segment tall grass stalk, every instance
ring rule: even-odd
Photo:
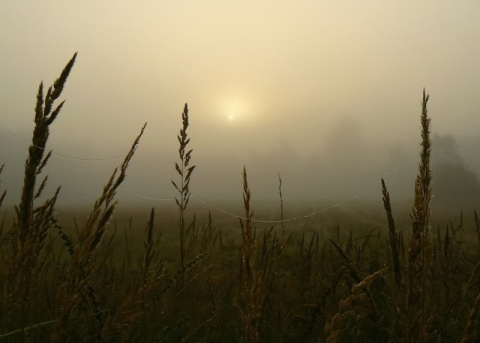
[[[271,283],[272,269],[270,261],[271,255],[275,249],[275,241],[272,246],[269,243],[271,230],[264,235],[262,249],[258,249],[257,231],[253,226],[253,217],[254,213],[250,206],[251,194],[248,184],[246,168],[244,167],[242,176],[243,180],[243,202],[245,213],[245,221],[240,220],[242,235],[241,258],[241,297],[240,312],[243,324],[243,343],[250,343],[258,342],[261,340],[260,333],[260,327],[262,315],[264,309],[266,296],[266,290]],[[259,267],[257,268],[255,261],[258,255],[259,261]]]
[[[98,246],[102,241],[118,202],[115,198],[118,187],[122,184],[126,177],[126,171],[137,147],[146,127],[146,123],[142,128],[140,133],[134,141],[129,151],[119,169],[115,169],[104,188],[102,193],[96,201],[90,214],[87,219],[86,223],[80,231],[79,240],[75,247],[74,254],[67,268],[65,278],[58,290],[56,296],[56,301],[57,307],[55,311],[56,320],[52,336],[52,342],[64,342],[68,336],[68,321],[79,304],[82,298],[91,283],[92,277],[98,269],[96,262],[96,254]]]
[[[37,95],[37,100],[35,110],[35,125],[33,133],[32,142],[29,148],[29,154],[25,163],[24,180],[20,204],[16,207],[17,215],[17,223],[20,234],[20,239],[24,241],[29,231],[34,230],[33,223],[34,222],[33,213],[35,194],[35,188],[37,177],[41,172],[51,155],[49,152],[44,159],[45,148],[49,137],[49,127],[54,122],[64,105],[64,101],[57,105],[52,112],[55,102],[61,95],[68,77],[72,69],[76,59],[77,53],[75,53],[63,70],[60,76],[51,87],[50,86],[45,97],[43,95],[43,82],[40,83]],[[37,194],[44,188],[44,182],[38,191],[37,189]]]
[[[180,133],[177,137],[180,145],[179,150],[180,164],[176,162],[175,164],[175,168],[180,177],[180,181],[178,185],[172,179],[172,183],[179,194],[179,198],[175,198],[179,211],[179,225],[180,247],[180,264],[182,271],[185,267],[185,212],[191,195],[189,187],[192,173],[196,166],[189,166],[192,152],[192,149],[188,150],[188,145],[190,141],[188,137],[187,131],[189,124],[189,117],[188,106],[186,102],[182,115],[182,126]]]
[[[406,332],[407,341],[415,340],[419,342],[425,342],[428,336],[428,329],[427,325],[430,315],[427,311],[427,274],[430,267],[431,259],[430,234],[430,205],[432,194],[432,172],[430,167],[431,153],[430,124],[431,120],[428,115],[427,104],[430,96],[423,90],[421,121],[421,143],[420,160],[417,177],[415,183],[415,189],[414,204],[411,212],[412,224],[412,233],[410,240],[408,258],[408,285],[407,292],[408,326]]]
[[[243,178],[243,201],[245,212],[245,224],[240,221],[242,233],[242,256],[241,260],[242,292],[242,296],[245,303],[244,307],[241,311],[243,322],[243,343],[253,343],[259,341],[259,335],[258,331],[259,325],[258,321],[259,317],[257,303],[255,298],[256,292],[256,282],[254,268],[254,257],[257,247],[257,243],[252,222],[253,216],[253,212],[250,207],[251,192],[248,185],[246,168],[244,167],[242,176]]]
[[[283,249],[285,242],[285,231],[284,212],[284,207],[282,189],[282,180],[280,174],[281,173],[278,173],[279,184],[279,188],[280,208],[280,216],[282,232],[282,238],[280,248]]]
[[[75,53],[63,70],[59,78],[49,87],[45,96],[43,92],[43,81],[39,84],[35,110],[35,124],[31,143],[25,164],[24,177],[20,202],[15,208],[16,216],[12,228],[9,233],[12,250],[12,254],[8,257],[8,278],[5,286],[9,295],[7,303],[6,327],[10,327],[15,320],[22,323],[20,338],[21,342],[27,339],[23,328],[30,324],[31,314],[35,312],[34,305],[37,297],[40,277],[47,263],[47,258],[42,252],[45,245],[48,230],[55,226],[54,208],[61,188],[57,189],[53,196],[35,208],[34,201],[40,197],[47,183],[48,177],[47,175],[37,187],[37,177],[41,174],[51,155],[51,151],[45,155],[46,146],[49,136],[50,125],[54,122],[64,105],[64,101],[54,107],[56,101],[61,95],[76,59],[77,54]]]
[[[390,200],[390,196],[386,186],[385,182],[382,177],[381,181],[382,187],[383,202],[386,215],[387,219],[388,229],[388,239],[391,255],[392,260],[395,279],[396,286],[400,289],[402,286],[402,274],[400,262],[399,249],[398,247],[399,245],[397,237],[397,233],[395,229],[395,222],[391,205]]]
[[[0,194],[0,207],[1,207],[6,196],[7,192],[7,190],[4,190],[3,193]],[[3,163],[0,167],[0,176],[2,173],[4,168],[4,164]],[[0,237],[2,233],[2,232],[0,229]]]

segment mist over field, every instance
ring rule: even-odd
[[[241,171],[245,163],[255,200],[279,202],[279,172],[282,179],[282,193],[287,204],[293,204],[298,201],[307,201],[310,205],[343,202],[347,205],[375,201],[381,206],[380,176],[384,178],[389,186],[393,201],[412,200],[418,158],[417,137],[411,137],[414,144],[404,145],[369,145],[360,135],[357,125],[350,123],[352,132],[337,133],[319,139],[327,149],[307,154],[297,150],[285,142],[279,143],[277,147],[264,153],[253,150],[244,155],[226,152],[200,151],[195,148],[195,136],[192,137],[193,156],[192,161],[197,167],[192,178],[192,204],[204,206],[207,201],[209,210],[221,205],[224,200],[241,204]],[[480,144],[480,138],[473,136],[456,138],[447,135],[441,136],[447,144],[433,140],[440,145],[434,152],[433,169],[435,173],[434,184],[434,203],[445,203],[472,208],[478,202],[480,193],[475,165],[468,165],[469,161],[477,161],[477,148]],[[170,180],[177,180],[173,163],[178,159],[176,150],[155,152],[145,149],[140,145],[127,174],[127,179],[119,194],[120,202],[124,205],[163,206],[177,196]],[[57,186],[61,186],[60,205],[91,205],[121,159],[103,161],[91,160],[76,160],[54,154],[46,170],[50,180],[47,194],[53,193]],[[26,144],[14,137],[1,136],[0,145],[9,148],[5,158],[8,162],[2,175],[2,186],[8,190],[7,203],[15,202],[19,199],[25,159],[27,152]],[[78,156],[84,156],[85,150],[78,149]],[[130,143],[131,137],[125,140],[125,149]],[[348,122],[343,122],[342,127],[348,130]],[[348,142],[342,142],[343,137],[349,137]],[[90,154],[95,154],[95,150],[90,150]],[[146,135],[154,133],[147,130]]]

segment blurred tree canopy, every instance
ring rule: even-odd
[[[435,202],[448,205],[458,204],[460,205],[465,202],[469,202],[476,198],[480,198],[480,183],[477,174],[467,168],[463,159],[459,153],[455,138],[449,134],[445,135],[435,134],[432,142],[433,146],[432,157],[434,176],[434,190],[433,188]]]

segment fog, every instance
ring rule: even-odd
[[[148,125],[119,194],[122,203],[157,205],[170,201],[176,195],[170,181],[178,178],[173,165],[178,159],[177,135],[181,125],[181,112],[186,101],[190,109],[190,148],[194,149],[191,162],[197,166],[191,181],[192,202],[220,206],[224,200],[242,200],[241,172],[245,164],[254,199],[278,199],[279,173],[282,179],[283,196],[288,201],[351,201],[381,199],[379,179],[385,177],[393,199],[412,198],[420,140],[419,123],[423,87],[432,95],[428,106],[435,138],[433,166],[438,180],[447,185],[469,179],[463,186],[439,187],[435,199],[477,198],[476,170],[480,170],[479,148],[480,72],[479,23],[480,3],[473,1],[442,3],[433,1],[392,3],[381,1],[201,1],[168,2],[164,1],[85,1],[78,3],[51,1],[2,1],[0,5],[0,119],[0,163],[5,163],[0,186],[8,190],[7,203],[12,204],[19,200],[24,164],[32,129],[36,91],[41,80],[50,85],[76,50],[79,55],[62,97],[67,102],[52,128],[48,146],[54,153],[46,170],[49,175],[48,195],[61,184],[60,204],[91,204],[114,169],[121,162],[144,122]]]

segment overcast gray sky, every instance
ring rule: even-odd
[[[388,171],[402,161],[402,155],[414,166],[418,147],[420,102],[423,86],[431,94],[430,109],[433,131],[458,137],[476,137],[480,124],[480,36],[480,1],[345,1],[337,0],[295,1],[271,0],[253,1],[126,1],[122,0],[42,1],[2,0],[0,4],[0,141],[0,160],[6,163],[2,186],[11,188],[9,196],[14,202],[20,191],[15,185],[20,179],[28,145],[19,138],[31,138],[36,90],[40,81],[51,84],[76,50],[80,53],[63,95],[67,102],[51,130],[50,147],[57,153],[80,158],[100,158],[124,155],[145,121],[148,127],[134,160],[125,186],[137,192],[154,197],[168,197],[175,194],[168,180],[175,176],[173,164],[177,159],[177,136],[181,123],[181,112],[185,101],[189,104],[191,146],[194,150],[193,163],[198,166],[191,187],[197,192],[213,185],[218,186],[200,194],[206,198],[221,198],[235,193],[241,198],[240,175],[243,164],[250,170],[254,195],[275,194],[277,187],[277,172],[281,171],[287,196],[298,198],[325,195],[342,198],[355,193],[382,175],[395,179]],[[55,155],[50,165],[51,185],[63,184],[64,199],[93,199],[118,161],[77,161]],[[469,165],[480,167],[477,160],[468,160]]]

